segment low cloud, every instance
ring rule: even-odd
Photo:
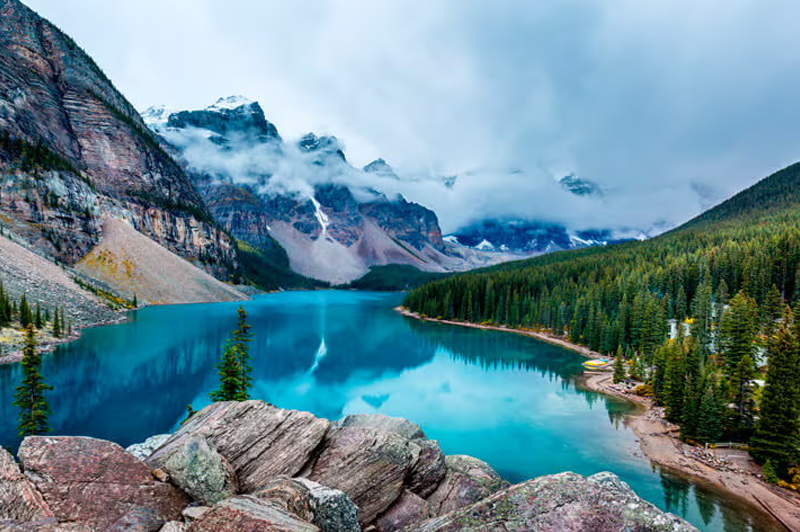
[[[436,210],[445,229],[453,229],[468,219],[499,215],[565,221],[574,226],[620,227],[678,223],[800,157],[800,47],[795,46],[799,4],[786,0],[764,3],[736,0],[720,4],[710,0],[680,0],[658,3],[635,0],[568,0],[557,2],[454,0],[428,2],[421,0],[311,0],[307,2],[182,0],[129,2],[32,0],[28,3],[76,38],[139,109],[161,102],[180,108],[198,108],[222,95],[241,93],[258,100],[286,138],[297,138],[308,131],[333,134],[346,142],[348,158],[360,166],[379,156],[385,158],[407,182],[397,191]],[[601,184],[608,192],[602,201],[573,197],[554,184],[554,178],[572,172]],[[459,175],[455,188],[439,187],[440,176]]]

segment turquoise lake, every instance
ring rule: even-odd
[[[518,335],[421,322],[401,316],[393,309],[402,302],[403,294],[319,291],[270,294],[245,303],[256,336],[252,348],[255,383],[252,396],[285,408],[310,411],[333,420],[350,413],[375,412],[413,419],[450,454],[469,454],[487,461],[509,481],[516,482],[536,476],[570,470],[585,475],[607,470],[615,472],[645,498],[664,509],[683,516],[702,530],[731,532],[781,530],[766,517],[692,481],[657,470],[640,453],[635,435],[623,422],[631,406],[625,402],[575,388],[574,379],[582,373],[582,357],[570,351]],[[80,340],[64,346],[45,359],[44,376],[56,389],[51,393],[53,434],[90,436],[111,440],[125,446],[173,429],[184,417],[188,403],[198,410],[210,403],[209,392],[217,385],[216,365],[226,338],[235,325],[237,303],[151,307],[132,313],[129,323],[86,330]],[[13,391],[21,376],[18,365],[0,367],[0,445],[18,445]]]

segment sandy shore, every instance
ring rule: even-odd
[[[614,396],[634,403],[640,406],[636,413],[628,416],[626,422],[639,438],[642,451],[654,463],[722,490],[769,514],[789,531],[800,532],[800,497],[790,492],[770,485],[759,479],[760,470],[746,452],[727,449],[706,451],[701,448],[685,444],[678,439],[677,427],[663,419],[663,409],[654,406],[651,400],[624,392],[622,388],[613,384],[611,372],[593,373],[587,373],[579,380],[578,385],[597,392]],[[528,336],[569,349],[591,358],[599,358],[601,354],[545,333],[454,321],[430,319],[398,306],[398,311],[409,317],[422,320],[480,329],[503,331]]]

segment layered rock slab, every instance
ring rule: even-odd
[[[193,416],[163,445],[148,458],[147,463],[158,464],[166,456],[170,456],[191,437],[202,436],[228,461],[233,468],[239,481],[240,491],[246,493],[255,491],[277,475],[294,476],[301,471],[325,436],[330,425],[328,420],[317,418],[311,413],[280,409],[260,401],[226,402],[212,404]]]
[[[148,520],[153,517],[162,523],[179,518],[181,510],[190,502],[185,494],[171,485],[156,480],[147,466],[114,443],[83,437],[45,437],[36,436],[24,438],[19,450],[19,457],[27,476],[33,480],[56,519],[60,522],[78,523],[90,529],[111,529],[114,524],[126,518],[133,518],[135,514],[148,514]]]
[[[693,532],[697,530],[675,515],[664,513],[653,505],[639,498],[629,486],[610,473],[602,473],[588,478],[568,472],[538,478],[507,488],[474,504],[444,515],[405,528],[403,532],[423,532],[488,531],[509,532],[517,531],[606,532],[636,531],[647,532]]]

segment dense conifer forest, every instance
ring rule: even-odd
[[[515,328],[542,330],[614,357],[625,366],[629,377],[644,382],[639,392],[653,395],[658,404],[665,406],[667,418],[680,425],[682,438],[695,442],[746,441],[772,480],[798,481],[798,421],[800,410],[800,164],[795,164],[765,179],[681,227],[652,240],[549,255],[443,279],[414,290],[406,298],[405,307],[430,317],[505,325]]]

